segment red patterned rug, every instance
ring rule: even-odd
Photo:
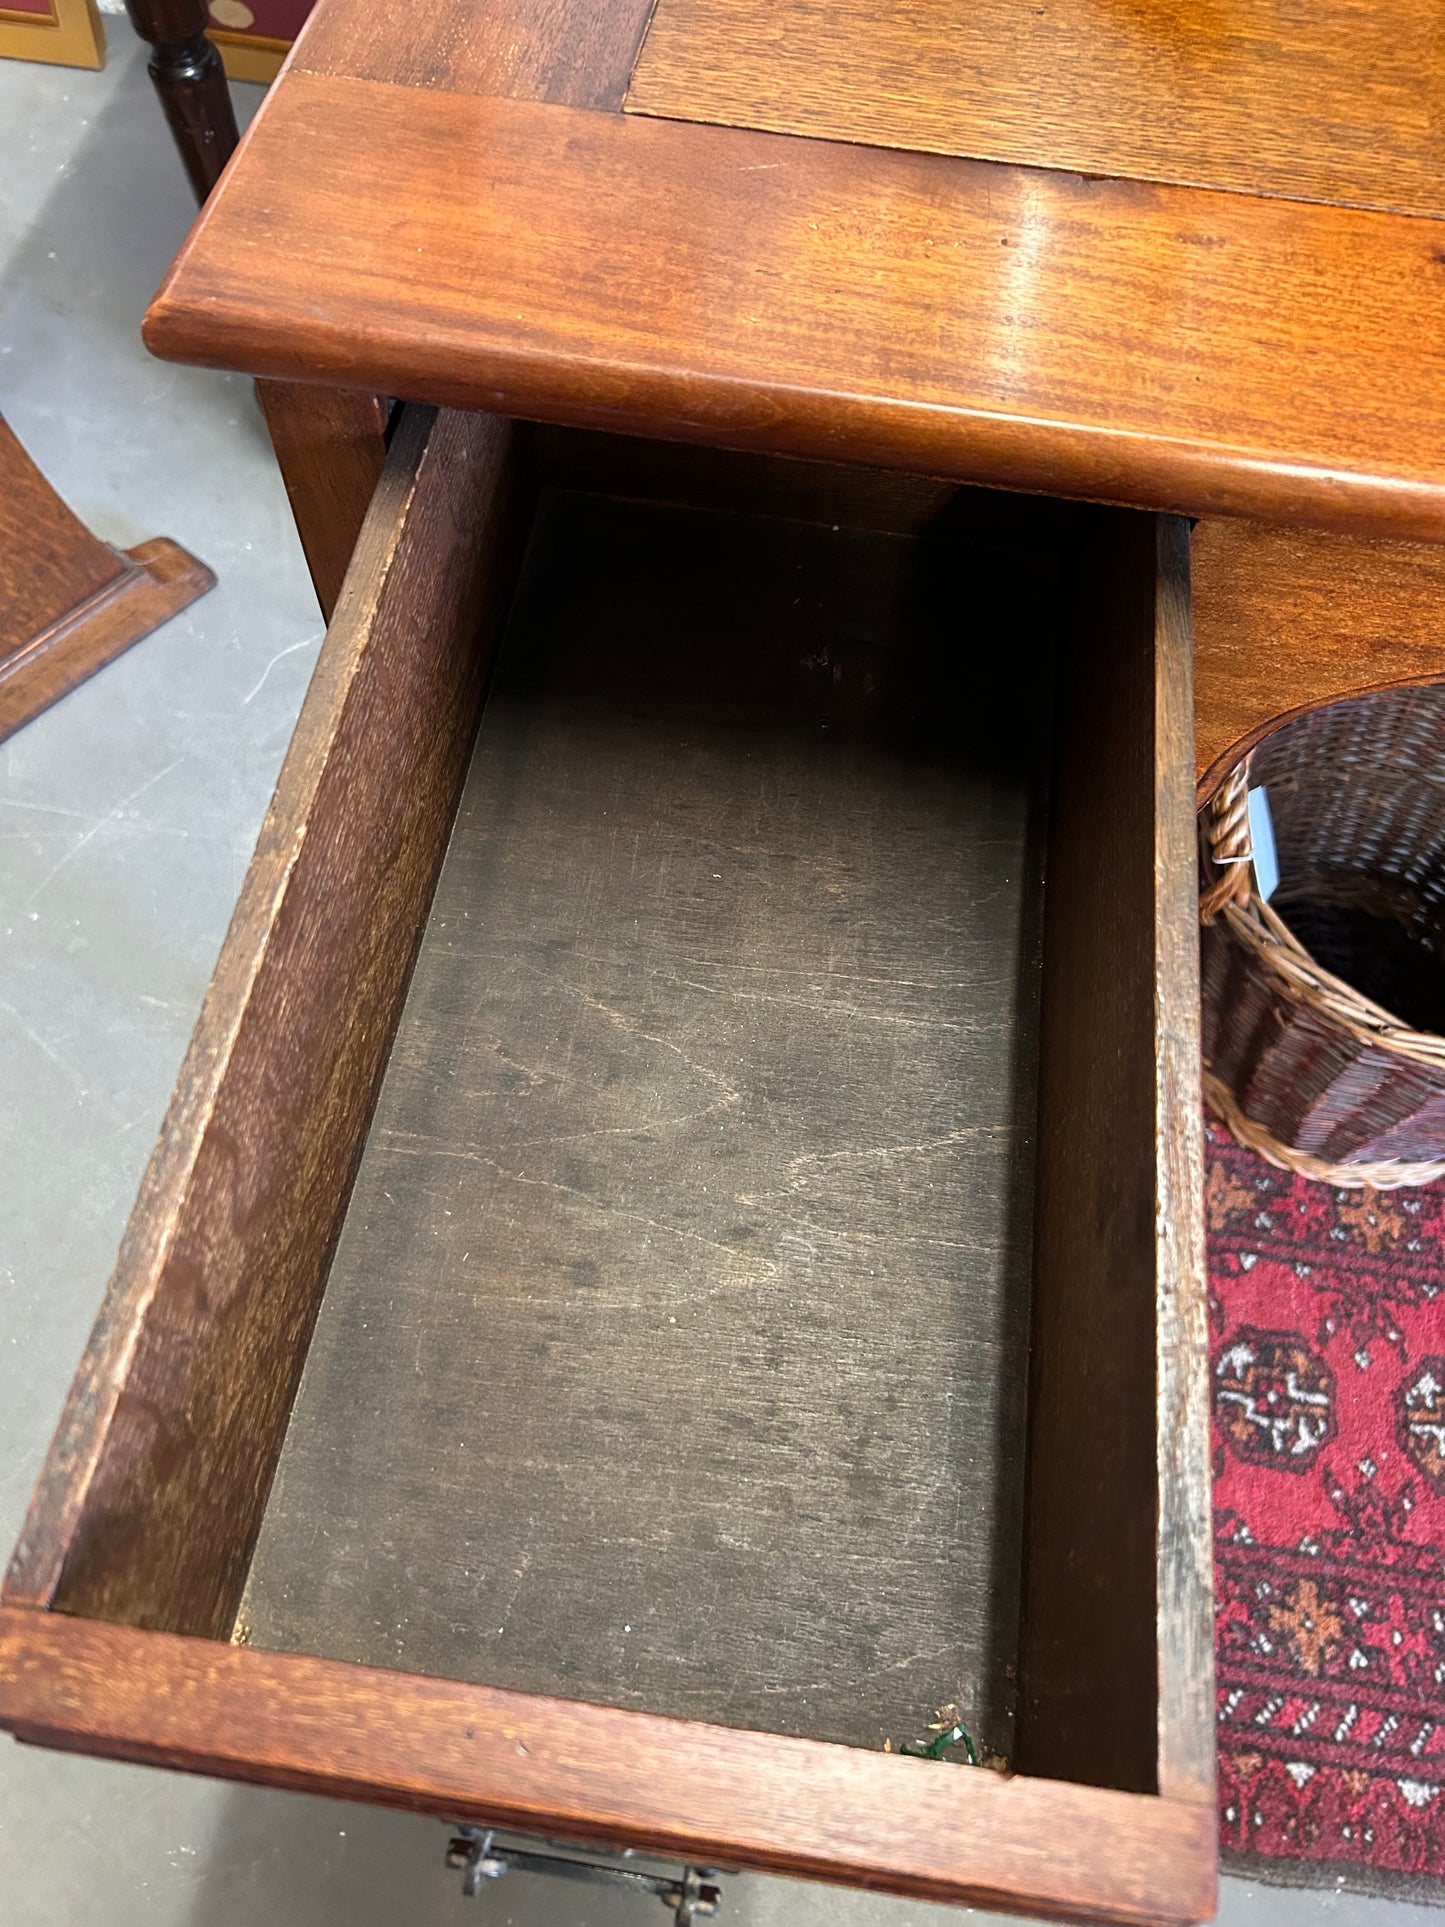
[[[1232,1870],[1285,1884],[1337,1884],[1445,1904],[1445,1185],[1387,1194],[1342,1191],[1290,1178],[1247,1152],[1210,1122],[1206,1198],[1210,1248],[1221,1848]]]

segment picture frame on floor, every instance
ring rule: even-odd
[[[105,37],[95,0],[6,0],[0,7],[0,57],[99,70],[105,65]]]

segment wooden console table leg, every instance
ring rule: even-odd
[[[389,410],[383,398],[361,391],[263,379],[255,384],[318,599],[329,624],[362,523],[384,467]]]
[[[258,393],[323,615],[329,622],[347,565],[385,459],[386,404],[363,391],[329,390],[302,384],[267,382],[258,384]],[[136,33],[151,46],[149,71],[198,202],[204,202],[238,143],[237,125],[220,55],[206,36],[206,0],[125,0]]]
[[[93,536],[44,479],[6,423],[0,417],[0,741],[214,585],[214,573],[172,541],[159,537],[124,553]]]

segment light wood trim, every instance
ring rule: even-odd
[[[1196,809],[1193,781],[1195,720],[1189,527],[1182,518],[1158,517],[1155,524],[1156,579],[1153,744],[1153,883],[1154,1219],[1157,1399],[1154,1438],[1157,1469],[1158,1784],[1161,1795],[1200,1802],[1214,1813],[1216,1766],[1214,1663],[1213,1527],[1211,1511],[1208,1296],[1204,1214]]]

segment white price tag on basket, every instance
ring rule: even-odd
[[[1270,899],[1279,881],[1278,860],[1271,812],[1265,787],[1261,786],[1248,790],[1248,813],[1256,888],[1260,897],[1266,901]]]

